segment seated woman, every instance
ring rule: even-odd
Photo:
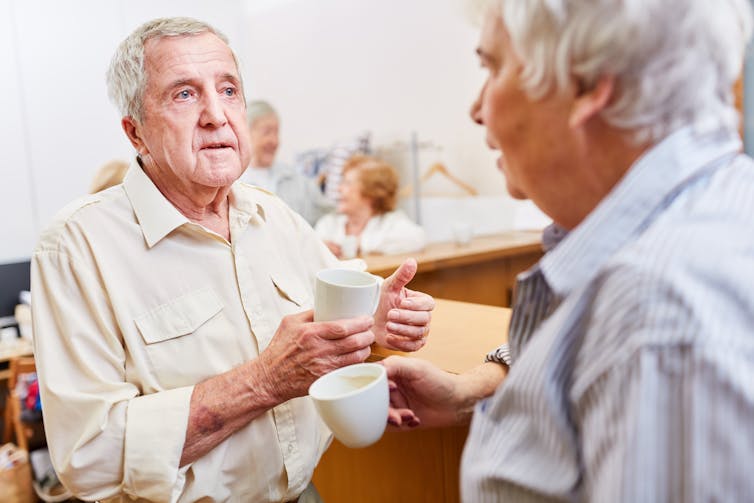
[[[355,252],[360,255],[409,253],[422,249],[426,243],[426,234],[422,228],[413,222],[400,210],[395,209],[398,185],[398,177],[394,168],[384,162],[374,158],[365,156],[354,156],[346,162],[343,168],[343,176],[339,190],[339,200],[336,213],[327,214],[316,223],[315,230],[335,255],[341,258],[350,258],[348,242],[355,240],[357,244]]]

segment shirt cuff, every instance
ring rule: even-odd
[[[485,362],[493,362],[503,364],[509,367],[512,365],[512,360],[510,352],[509,345],[506,343],[491,351],[485,356]]]
[[[179,477],[179,465],[185,441],[193,386],[189,386],[137,397],[129,401],[126,424],[124,467],[124,490],[128,495],[155,501],[173,501],[176,493],[181,493],[180,488],[175,488],[176,483],[184,481],[184,477]]]

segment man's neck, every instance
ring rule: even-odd
[[[206,194],[206,199],[197,201],[195,197],[187,197],[183,194],[179,193],[170,194],[163,192],[165,196],[176,208],[181,213],[192,222],[203,226],[230,241],[229,214],[229,201],[228,199],[229,187],[224,187],[216,190],[212,198],[210,194]]]
[[[228,197],[230,190],[230,186],[216,187],[203,186],[196,184],[183,184],[179,186],[163,178],[161,170],[157,169],[151,169],[147,166],[142,165],[143,169],[163,195],[174,207],[190,221],[203,226],[230,241],[229,214],[229,204]]]

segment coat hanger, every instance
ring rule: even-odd
[[[440,163],[434,163],[423,174],[420,179],[420,183],[424,183],[435,175],[438,174],[450,181],[451,183],[459,188],[469,196],[478,196],[478,191],[477,190],[450,172],[444,164]],[[406,197],[412,195],[413,191],[413,184],[408,184],[399,191],[399,195]],[[425,194],[429,196],[433,194]]]

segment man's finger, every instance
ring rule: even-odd
[[[394,335],[404,337],[410,339],[419,339],[425,337],[427,334],[428,330],[426,326],[416,326],[389,322],[386,327],[389,335]]]
[[[404,337],[391,334],[386,335],[386,341],[390,347],[406,352],[414,352],[419,350],[425,345],[427,340],[426,338],[414,339],[409,339]]]
[[[415,259],[409,258],[401,264],[395,272],[385,280],[385,287],[387,292],[400,292],[413,278],[416,273],[418,267]]]
[[[365,348],[368,348],[374,341],[374,335],[370,330],[362,332],[356,333],[340,339],[335,339],[333,343],[338,354],[343,355],[350,353],[356,352]]]
[[[421,292],[417,292],[406,288],[406,297],[401,299],[398,307],[419,311],[430,311],[434,309],[436,304],[432,296]]]
[[[340,339],[359,332],[365,332],[372,328],[375,320],[370,316],[360,316],[360,317],[323,322],[315,322],[317,334],[324,339]]]
[[[401,309],[391,309],[388,314],[387,318],[389,322],[418,326],[428,326],[431,320],[431,313],[428,311],[417,311]],[[390,330],[389,325],[387,330]]]

